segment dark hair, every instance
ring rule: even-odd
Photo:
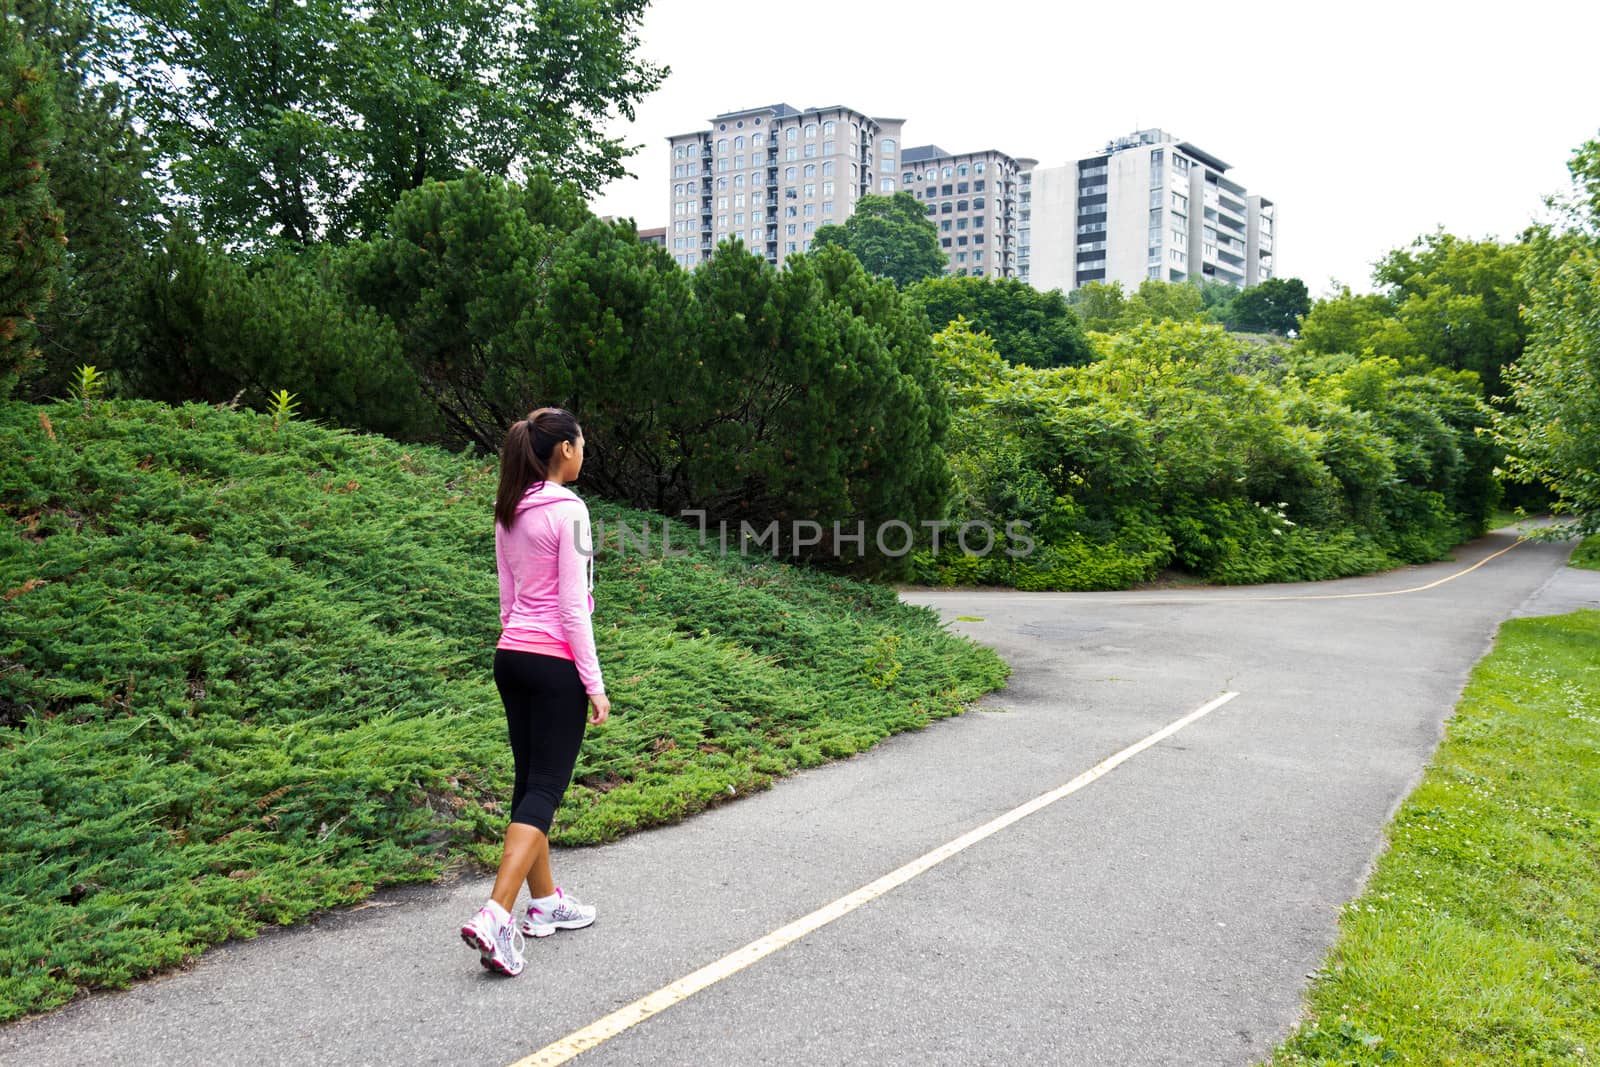
[[[556,446],[562,441],[575,442],[583,434],[580,425],[571,413],[561,408],[545,407],[534,411],[511,426],[501,450],[500,477],[495,510],[496,521],[506,529],[510,529],[515,520],[518,504],[531,485],[548,478],[550,458]]]

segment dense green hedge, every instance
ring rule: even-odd
[[[1164,323],[1096,337],[1100,357],[1089,366],[1038,369],[1009,365],[985,338],[956,323],[934,339],[952,401],[952,460],[958,483],[957,515],[1001,526],[1027,521],[1033,547],[1006,539],[999,550],[977,559],[952,549],[917,556],[919,576],[935,583],[1001,583],[1025,589],[1113,589],[1153,578],[1163,567],[1176,566],[1213,582],[1236,583],[1325,579],[1440,558],[1457,544],[1482,532],[1497,499],[1493,446],[1478,433],[1488,416],[1470,372],[1406,372],[1394,360],[1339,358],[1315,368],[1296,367],[1290,350],[1266,351],[1202,323]]]
[[[0,826],[0,1021],[63,1002],[79,987],[113,985],[192,955],[207,944],[369,895],[378,884],[432,878],[454,854],[493,860],[511,782],[503,718],[488,668],[498,625],[490,514],[495,466],[479,459],[208,406],[124,402],[46,406],[0,404]],[[595,842],[680,817],[794,769],[858,751],[885,736],[948,715],[1004,678],[994,654],[944,632],[931,611],[899,604],[892,591],[766,560],[716,557],[714,544],[683,559],[605,552],[598,562],[596,634],[617,714],[588,740],[552,838],[561,845]],[[601,524],[651,522],[659,545],[660,519],[590,500]]]

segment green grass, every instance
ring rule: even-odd
[[[0,1022],[63,1003],[81,989],[116,985],[193,956],[207,945],[369,896],[379,885],[432,879],[453,861],[496,861],[510,789],[510,757],[489,664],[499,627],[491,516],[494,463],[291,421],[276,432],[265,415],[134,402],[80,406],[0,406],[0,841]],[[1006,668],[993,653],[942,629],[934,612],[899,603],[892,590],[768,561],[717,558],[712,547],[678,559],[602,552],[597,564],[595,630],[615,717],[591,731],[551,837],[560,845],[594,843],[681,818],[795,770],[859,751],[890,735],[952,714],[1003,681]],[[590,500],[593,517],[607,525],[653,518]]]
[[[1308,994],[1307,1018],[1270,1061],[1274,1064],[1589,1064],[1600,1060],[1600,611],[1504,623],[1492,653],[1477,665],[1435,759],[1388,829],[1388,845],[1363,895],[1345,908],[1338,941]]]
[[[1515,510],[1500,508],[1496,508],[1492,514],[1486,526],[1486,530],[1496,530],[1514,526],[1525,520],[1526,516],[1519,516]]]
[[[1578,545],[1570,558],[1570,564],[1575,567],[1593,570],[1600,570],[1600,535],[1595,535],[1587,538]]]

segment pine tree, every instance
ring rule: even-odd
[[[58,283],[65,240],[61,214],[50,197],[47,161],[59,142],[59,129],[52,84],[38,53],[31,47],[16,24],[8,19],[0,23],[0,148],[0,396],[10,395],[23,368],[37,356],[37,317],[48,304]]]

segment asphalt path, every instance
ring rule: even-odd
[[[1305,984],[1334,939],[1340,907],[1359,892],[1393,810],[1417,781],[1470,670],[1505,617],[1600,606],[1600,576],[1564,567],[1571,546],[1523,543],[1499,532],[1462,548],[1454,561],[1332,583],[1106,594],[907,591],[903,599],[936,607],[953,629],[993,646],[1015,667],[1010,685],[967,714],[887,741],[859,757],[796,775],[762,793],[610,846],[557,852],[557,879],[600,909],[595,927],[528,943],[528,969],[514,981],[486,974],[455,934],[489,889],[482,874],[381,894],[366,905],[211,950],[194,966],[0,1030],[0,1064],[513,1064],[1054,789],[1229,691],[1238,695],[1081,787],[753,962],[581,1053],[577,1064],[1247,1064],[1262,1058],[1296,1021]]]

